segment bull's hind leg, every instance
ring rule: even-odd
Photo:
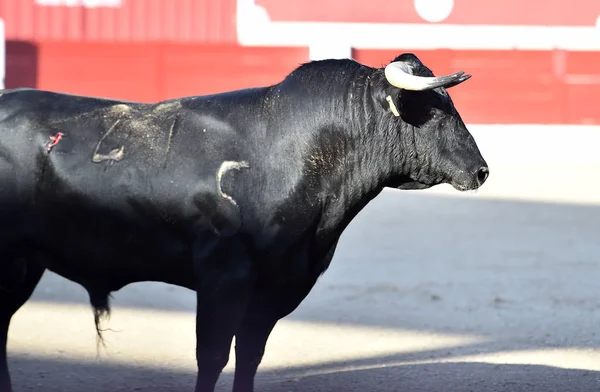
[[[0,281],[0,392],[11,392],[11,384],[7,361],[7,344],[8,332],[10,321],[13,315],[30,297],[41,278],[44,272],[45,268],[35,263],[27,261],[23,258],[12,262],[8,262],[0,257],[0,274],[2,278]]]

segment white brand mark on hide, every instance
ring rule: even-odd
[[[217,189],[220,196],[230,201],[233,205],[237,206],[237,204],[233,198],[222,191],[221,184],[221,180],[223,175],[227,172],[231,170],[238,170],[242,168],[248,168],[249,166],[247,162],[243,161],[238,162],[236,161],[224,161],[219,168],[217,172],[216,178],[217,182]]]

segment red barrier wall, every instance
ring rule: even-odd
[[[204,94],[276,83],[297,66],[309,59],[308,48],[252,48],[233,45],[210,45],[163,43],[83,43],[59,41],[45,41],[30,43],[8,41],[7,46],[7,87],[27,86],[78,94],[102,96],[150,102],[182,96]],[[543,124],[600,124],[599,86],[600,82],[600,52],[528,51],[488,51],[414,50],[416,54],[438,74],[464,70],[475,75],[468,81],[450,92],[466,123]],[[354,50],[353,56],[359,61],[372,66],[381,66],[402,52],[411,50]]]
[[[159,44],[79,43],[59,41],[44,41],[35,43],[7,42],[7,68],[6,87],[11,88],[25,86],[72,93],[150,102],[182,96],[206,94],[241,88],[261,86],[276,83],[299,64],[308,60],[308,48],[245,48],[233,45],[200,45],[163,43]]]
[[[471,79],[450,91],[455,104],[466,122],[470,123],[575,124],[600,124],[600,52],[530,51],[501,51],[417,50],[403,49],[401,50],[354,50],[353,56],[359,61],[372,66],[379,66],[386,64],[401,52],[413,52],[438,75],[463,70],[474,75]]]

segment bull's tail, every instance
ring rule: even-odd
[[[88,291],[90,299],[90,303],[93,309],[95,326],[97,334],[97,355],[99,355],[100,345],[102,345],[106,350],[106,344],[102,332],[109,330],[114,331],[110,329],[102,329],[101,326],[102,320],[108,320],[110,317],[110,313],[111,311],[109,301],[109,294],[102,292]]]

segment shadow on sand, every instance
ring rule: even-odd
[[[405,392],[591,392],[600,389],[600,372],[566,369],[546,366],[528,365],[499,365],[473,362],[397,365],[387,365],[385,361],[375,359],[359,370],[340,371],[325,364],[309,368],[295,368],[263,372],[257,377],[256,390],[262,392],[308,392],[312,391],[343,392],[357,391],[382,392],[400,391]],[[43,359],[28,356],[13,358],[11,366],[15,392],[82,392],[131,391],[162,392],[173,391],[181,392],[193,390],[195,378],[191,373],[108,364],[75,362]],[[232,383],[232,374],[224,373],[219,381],[217,392],[230,390]]]

